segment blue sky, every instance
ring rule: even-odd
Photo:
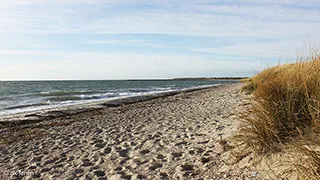
[[[298,54],[306,56],[311,46],[317,49],[319,39],[320,19],[320,0],[307,0],[303,1],[291,0],[274,1],[268,0],[226,1],[206,0],[193,1],[189,0],[156,0],[152,1],[142,0],[57,0],[53,1],[45,0],[0,0],[0,79],[4,80],[77,79],[122,79],[153,78],[235,76],[250,76],[264,68],[282,62],[295,61]]]

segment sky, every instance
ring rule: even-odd
[[[215,0],[98,0],[0,0],[0,80],[99,79],[151,79],[185,77],[213,77],[252,76],[263,69],[277,64],[295,61],[298,55],[303,57],[307,56],[309,51],[318,49],[320,22],[320,0],[248,0],[244,1],[226,0],[221,1]]]

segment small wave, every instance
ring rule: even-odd
[[[114,95],[99,94],[90,95],[86,95],[82,94],[81,96],[80,94],[81,99],[98,99],[105,98],[114,97],[117,95],[112,94]]]
[[[13,100],[14,98],[7,96],[2,96],[4,97],[0,97],[0,100]]]
[[[120,96],[116,93],[104,93],[103,96],[108,98]]]
[[[34,103],[36,104],[32,104],[20,105],[7,107],[5,108],[6,110],[19,109],[31,107],[41,106],[50,105],[49,103]]]
[[[54,97],[46,98],[50,101],[57,102],[68,101],[73,101],[80,100],[84,99],[80,96],[58,96]]]
[[[119,92],[119,96],[129,96],[135,94],[133,93],[125,92],[121,92],[120,94]]]
[[[70,101],[86,100],[93,99],[99,99],[107,97],[111,97],[109,96],[107,96],[103,94],[96,94],[90,95],[82,94],[80,95],[64,96],[60,96],[48,97],[47,100],[55,102]]]
[[[101,93],[104,91],[51,91],[47,92],[42,92],[39,94],[36,95],[43,96],[61,96],[76,95],[81,95],[94,94]]]
[[[146,92],[150,92],[150,89],[137,88],[133,88],[128,91],[134,93]]]
[[[161,91],[166,91],[174,89],[170,87],[157,87],[152,90]]]

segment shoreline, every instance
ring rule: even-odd
[[[180,93],[186,93],[190,92],[203,90],[231,84],[236,84],[234,83],[224,83],[226,84],[221,84],[207,85],[188,88],[177,90],[173,90],[161,92],[147,94],[134,96],[123,97],[119,97],[107,99],[94,100],[89,102],[80,102],[72,104],[60,105],[53,107],[45,107],[33,110],[28,110],[21,112],[0,115],[0,124],[13,123],[21,121],[43,120],[69,115],[95,110],[111,107],[115,107],[123,105],[130,104],[152,100],[152,99],[163,98],[176,95]]]
[[[31,80],[33,79],[27,80],[29,79],[23,80],[0,80],[0,82],[12,82],[27,81],[31,82],[46,81],[174,81],[179,80],[183,81],[196,80],[236,80],[245,79],[249,77],[199,77],[191,78],[193,77],[188,77],[186,78],[176,78],[158,79],[92,79],[88,80],[76,79],[49,79]]]
[[[241,85],[235,83],[177,94],[135,103],[128,103],[124,105],[110,107],[68,115],[53,117],[48,121],[35,121],[31,123],[15,124],[1,128],[0,133],[1,137],[0,142],[0,179],[16,178],[17,174],[23,179],[27,179],[31,177],[35,179],[149,179],[227,179],[250,178],[251,170],[229,165],[225,157],[227,152],[223,143],[233,134],[238,126],[237,113],[243,106],[245,94],[239,92]],[[23,176],[18,172],[24,172]]]

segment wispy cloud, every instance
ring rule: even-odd
[[[134,39],[130,39],[126,40],[90,40],[85,42],[85,43],[94,44],[127,44],[142,43],[148,42],[148,40]]]
[[[316,51],[320,51],[320,49],[318,45],[303,39],[292,39],[290,40],[270,42],[266,42],[247,44],[246,43],[221,47],[213,48],[197,48],[190,50],[194,52],[211,53],[215,53],[227,55],[236,55],[248,57],[252,56],[261,57],[267,57],[271,58],[276,57],[285,59],[290,60],[296,60],[297,57],[301,55],[308,55],[310,50]]]
[[[105,0],[89,1],[85,0],[67,1],[55,1],[56,4],[63,4],[64,8],[58,5],[49,6],[50,2],[41,0],[34,0],[27,3],[23,1],[15,1],[8,3],[15,7],[1,13],[2,19],[2,31],[20,32],[64,32],[68,33],[73,32],[103,33],[108,34],[151,33],[203,36],[224,37],[272,38],[288,38],[307,35],[315,37],[320,26],[319,18],[320,12],[317,8],[308,8],[312,2],[314,7],[320,6],[318,1],[309,1],[304,3],[293,1],[288,1],[276,3],[272,1],[249,1],[243,5],[233,1],[226,1],[222,3],[219,1],[186,1],[182,3],[177,3],[174,1],[153,1],[151,8],[144,7],[151,3],[147,1],[119,1]],[[104,4],[104,9],[99,8],[99,4]],[[90,4],[83,5],[85,2]],[[118,9],[118,13],[114,10]]]
[[[162,55],[124,54],[104,53],[82,52],[39,51],[29,51],[0,51],[0,62],[9,57],[13,60],[0,66],[0,77],[3,79],[18,79],[22,77],[26,79],[109,79],[152,78],[168,78],[186,76],[245,76],[248,72],[248,67],[251,74],[253,70],[259,68],[259,63],[239,62],[226,61],[222,60],[214,60],[210,58],[196,55],[192,56]],[[233,73],[231,74],[224,69],[223,66],[227,66]],[[34,61],[34,55],[36,55],[38,60]]]
[[[58,0],[54,1],[38,0],[25,1],[21,0],[14,0],[8,1],[0,0],[0,40],[4,42],[0,46],[0,63],[13,59],[22,58],[32,64],[42,62],[41,66],[55,62],[64,62],[74,63],[81,69],[81,65],[69,59],[81,59],[85,62],[89,59],[105,65],[113,73],[102,77],[111,77],[118,72],[124,72],[118,77],[141,76],[153,73],[145,67],[150,66],[153,72],[157,72],[155,76],[184,74],[191,75],[201,74],[202,71],[212,75],[217,72],[238,72],[237,68],[242,72],[247,72],[273,62],[280,58],[293,58],[302,50],[319,39],[320,19],[320,1],[316,0],[297,1],[293,0],[276,1],[270,0],[254,0],[242,1],[228,0],[224,1],[214,0],[185,1],[163,0],[148,1],[144,0]],[[133,71],[134,62],[146,68]],[[105,64],[105,59],[117,59],[117,63]],[[102,75],[102,68],[91,65],[92,69],[97,68]],[[162,67],[162,72],[151,67]],[[158,51],[161,55],[151,56]],[[19,35],[27,40],[17,39]],[[154,64],[155,57],[160,61]],[[159,62],[166,62],[165,66]],[[115,52],[110,54],[105,52]],[[15,69],[12,64],[11,69]],[[231,63],[227,65],[222,63]]]

